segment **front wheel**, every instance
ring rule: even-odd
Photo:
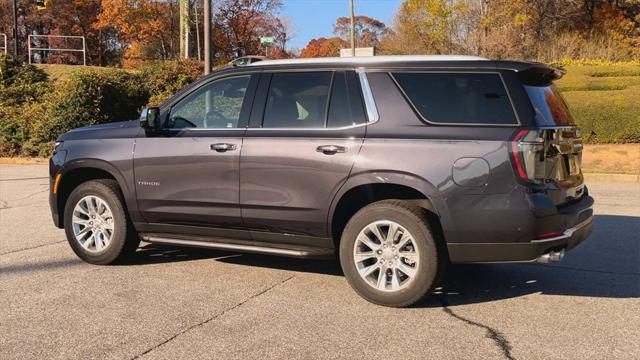
[[[439,256],[438,248],[422,209],[397,200],[386,200],[373,203],[360,210],[350,219],[343,232],[340,245],[340,262],[348,282],[357,293],[370,302],[385,306],[404,307],[416,303],[432,290],[442,268],[443,256]]]
[[[103,265],[110,264],[122,261],[134,253],[138,246],[140,241],[126,215],[122,199],[116,182],[112,180],[92,180],[82,184],[73,190],[66,202],[64,214],[65,231],[69,244],[78,257],[89,263]]]

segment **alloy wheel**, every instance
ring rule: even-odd
[[[370,223],[359,232],[354,245],[353,257],[358,273],[365,282],[377,290],[388,292],[397,291],[406,287],[415,277],[420,265],[418,249],[411,234],[408,230],[396,222],[388,220],[381,220]]]
[[[112,240],[114,229],[114,220],[112,212],[108,204],[102,199],[93,195],[89,195],[80,199],[74,208],[72,218],[73,231],[75,238],[82,247],[87,251],[93,253],[101,252],[108,247]]]

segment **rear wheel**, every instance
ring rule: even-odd
[[[441,259],[423,209],[395,200],[385,200],[368,205],[353,216],[345,227],[340,244],[340,261],[347,280],[356,292],[370,302],[386,306],[401,307],[412,305],[430,292],[435,285],[441,268]]]
[[[92,180],[82,184],[73,190],[68,199],[65,206],[64,216],[65,230],[68,241],[73,250],[81,259],[93,264],[110,264],[122,261],[134,253],[138,246],[140,241],[127,217],[121,196],[116,182],[112,180]]]

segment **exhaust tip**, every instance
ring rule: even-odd
[[[552,251],[548,253],[542,255],[537,258],[535,262],[540,263],[546,264],[551,262],[560,261],[562,260],[565,254],[565,249],[562,249],[558,251]]]

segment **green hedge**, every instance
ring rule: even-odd
[[[203,74],[203,67],[199,62],[193,61],[172,61],[168,62],[150,62],[143,64],[140,68],[140,76],[143,80],[146,87],[150,94],[149,105],[154,106],[159,104],[170,97],[178,91],[198,78]]]
[[[53,143],[59,135],[74,128],[95,124],[134,119],[138,117],[140,110],[145,106],[158,104],[197,78],[203,72],[198,62],[170,62],[146,64],[136,71],[117,69],[102,69],[98,71],[91,69],[75,68],[58,81],[50,81],[45,72],[33,66],[22,64],[2,56],[0,62],[0,148],[0,156],[48,156]]]
[[[586,142],[593,143],[633,143],[640,142],[640,63],[604,63],[602,64],[577,64],[564,66],[566,74],[557,84],[566,99]]]
[[[66,80],[55,85],[55,90],[46,97],[43,102],[39,103],[31,109],[34,113],[42,115],[38,119],[34,118],[30,125],[29,138],[23,148],[26,153],[46,156],[50,149],[50,145],[61,134],[75,128],[95,124],[134,119],[138,117],[139,111],[147,102],[149,97],[147,89],[141,85],[139,76],[126,71],[116,69],[102,72],[80,71],[73,74]]]
[[[38,114],[34,114],[33,111],[51,90],[51,85],[45,72],[31,65],[21,63],[0,55],[0,154],[6,156],[19,155],[24,144],[30,140],[29,129],[33,119],[39,119]]]

